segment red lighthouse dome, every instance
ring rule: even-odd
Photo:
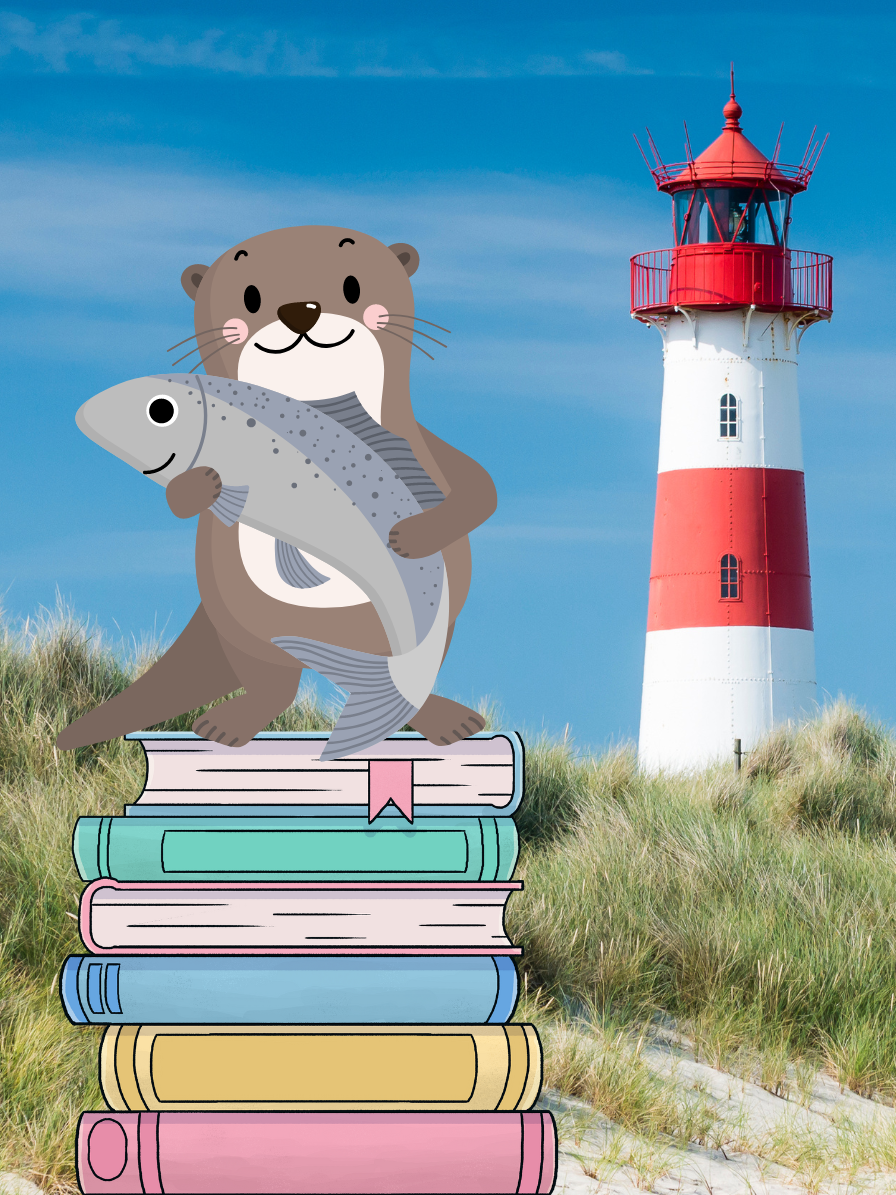
[[[831,258],[823,255],[789,248],[792,196],[806,189],[824,144],[811,143],[799,166],[779,163],[777,147],[770,160],[744,135],[739,122],[743,111],[735,98],[732,79],[732,93],[722,112],[726,122],[718,138],[696,158],[668,165],[662,162],[650,137],[656,164],[650,168],[659,190],[672,195],[674,248],[637,255],[632,261],[632,313],[637,317],[662,315],[683,308],[722,311],[746,306],[763,311],[789,311],[807,318],[828,318],[831,312]]]

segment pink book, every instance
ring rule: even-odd
[[[418,882],[170,883],[119,882],[101,878],[88,886],[81,897],[80,936],[91,953],[289,954],[516,955],[522,952],[507,939],[503,922],[505,904],[511,892],[521,889],[521,882],[474,882],[451,885]]]
[[[85,1195],[109,1192],[115,1195],[340,1195],[548,1195],[553,1189],[556,1173],[556,1129],[548,1112],[370,1113],[349,1112],[167,1113],[85,1112],[79,1122],[77,1140],[77,1178]]]
[[[234,812],[290,810],[308,815],[402,816],[506,816],[515,812],[523,792],[523,744],[514,732],[483,732],[451,745],[436,746],[416,733],[397,733],[370,749],[339,760],[321,762],[320,755],[330,737],[325,733],[261,733],[236,750],[186,732],[140,732],[126,736],[141,742],[146,755],[146,785],[137,803],[126,807],[128,815],[185,814],[223,815]]]

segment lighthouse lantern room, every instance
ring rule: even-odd
[[[779,163],[780,136],[770,160],[743,135],[733,81],[721,135],[700,155],[674,165],[663,164],[650,137],[656,187],[672,196],[674,247],[638,254],[631,262],[632,316],[660,330],[664,346],[664,383],[639,751],[644,767],[682,769],[731,755],[737,739],[745,752],[776,724],[807,715],[815,706],[815,672],[808,547],[796,361],[803,333],[812,323],[831,317],[831,257],[789,247],[792,197],[806,189],[823,147],[812,138],[799,166]]]

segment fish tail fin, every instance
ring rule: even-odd
[[[349,690],[349,696],[321,756],[322,761],[340,758],[368,748],[396,731],[418,712],[419,707],[412,704],[400,691],[393,680],[389,666],[389,657],[379,656],[298,637],[280,636],[270,641],[338,686]]]

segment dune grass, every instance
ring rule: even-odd
[[[527,744],[527,797],[517,819],[522,841],[519,874],[527,890],[509,903],[509,933],[526,949],[521,969],[526,991],[515,1018],[535,1020],[544,1036],[546,1085],[584,1100],[642,1143],[644,1173],[667,1156],[669,1144],[729,1140],[734,1128],[718,1124],[705,1100],[686,1098],[644,1063],[640,1049],[657,1026],[671,1026],[692,1041],[698,1059],[749,1078],[777,1094],[807,1092],[819,1067],[857,1093],[896,1103],[896,745],[890,732],[840,702],[803,727],[779,731],[749,756],[740,775],[721,767],[689,775],[643,775],[630,748],[582,759],[569,743],[538,739]],[[0,636],[0,1171],[17,1170],[55,1193],[75,1191],[72,1140],[79,1111],[102,1106],[96,1075],[99,1029],[69,1026],[59,1004],[55,980],[64,957],[81,949],[74,918],[81,887],[70,854],[71,828],[81,813],[116,813],[139,793],[143,772],[141,749],[122,740],[66,754],[52,746],[57,730],[122,687],[154,658],[152,646],[123,659],[65,615]],[[896,1141],[844,1131],[839,1168],[896,1164]],[[282,729],[326,729],[333,713],[303,700],[276,722]],[[781,1159],[816,1159],[817,1143],[794,1135],[763,1147]],[[169,723],[171,729],[188,729],[195,713]]]

